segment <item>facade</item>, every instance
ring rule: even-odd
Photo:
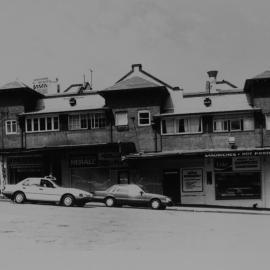
[[[209,72],[209,80],[206,84],[207,88],[200,92],[186,93],[178,87],[173,87],[145,71],[140,64],[134,64],[130,71],[112,86],[99,91],[94,91],[89,84],[74,84],[61,93],[45,96],[17,81],[0,88],[1,101],[0,105],[1,121],[1,164],[0,175],[1,183],[15,183],[29,176],[42,176],[51,174],[56,177],[60,185],[79,188],[89,191],[104,189],[115,183],[136,183],[142,185],[149,192],[165,194],[171,197],[177,205],[215,205],[243,207],[270,207],[270,90],[270,72],[265,72],[246,81],[244,89],[239,89],[228,81],[217,81],[217,72],[213,71]]]

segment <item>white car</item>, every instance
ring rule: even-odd
[[[93,196],[91,193],[79,189],[71,188],[66,188],[58,186],[54,181],[47,177],[41,178],[27,178],[16,184],[10,185],[5,185],[3,190],[3,194],[8,198],[13,200],[17,203],[22,203],[26,201],[37,201],[52,202],[69,207],[74,205],[83,206],[90,201]]]

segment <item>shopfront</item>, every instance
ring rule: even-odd
[[[18,155],[10,156],[7,158],[8,178],[8,183],[11,184],[15,184],[28,177],[37,177],[44,176],[44,159],[42,155],[36,154],[31,154],[33,155],[27,154],[29,155],[26,154],[22,155]]]
[[[128,183],[128,170],[124,170],[119,152],[97,152],[93,153],[80,151],[82,152],[74,152],[69,154],[68,159],[68,169],[70,173],[71,183],[71,187],[73,187],[92,192],[96,190],[104,190],[112,185],[118,183],[120,179],[122,183]]]

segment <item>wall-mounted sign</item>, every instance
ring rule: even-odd
[[[97,165],[97,157],[94,155],[77,155],[75,156],[71,156],[69,162],[69,167],[72,168],[92,167]]]
[[[70,98],[69,102],[71,106],[75,106],[77,102],[75,98]]]
[[[242,151],[230,151],[205,153],[204,156],[204,157],[208,158],[223,157],[240,157],[257,156],[270,156],[270,150],[266,150],[268,149],[264,150],[260,150]]]
[[[40,93],[45,95],[48,94],[56,94],[59,92],[59,88],[58,79],[54,80],[51,80],[47,77],[43,77],[45,78],[41,78],[35,79],[33,81],[33,89]]]
[[[192,169],[192,168],[190,169],[183,169],[182,172],[182,191],[185,192],[202,192],[203,190],[203,169],[201,168],[196,168]]]
[[[47,94],[46,93],[48,92],[48,89],[50,82],[49,78],[46,77],[46,78],[35,79],[33,82],[33,89],[41,93]]]
[[[209,98],[205,98],[204,101],[204,105],[207,107],[211,106],[212,102],[213,101]]]
[[[260,168],[260,158],[258,157],[236,157],[234,158],[233,159],[233,170],[236,171],[244,171],[259,170]]]
[[[232,158],[227,158],[228,157],[224,158],[215,158],[214,161],[214,170],[217,171],[232,171]]]

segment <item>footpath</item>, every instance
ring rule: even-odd
[[[245,208],[227,207],[209,206],[203,207],[205,206],[197,206],[193,205],[195,206],[178,206],[166,207],[168,208],[164,211],[180,211],[185,212],[204,213],[202,212],[209,213],[213,213],[234,214],[238,214],[257,215],[269,215],[270,217],[270,209],[268,208]],[[10,200],[6,198],[1,194],[0,195],[0,202],[10,202]],[[88,205],[100,207],[101,206],[105,207],[104,204],[96,203],[89,203]]]

